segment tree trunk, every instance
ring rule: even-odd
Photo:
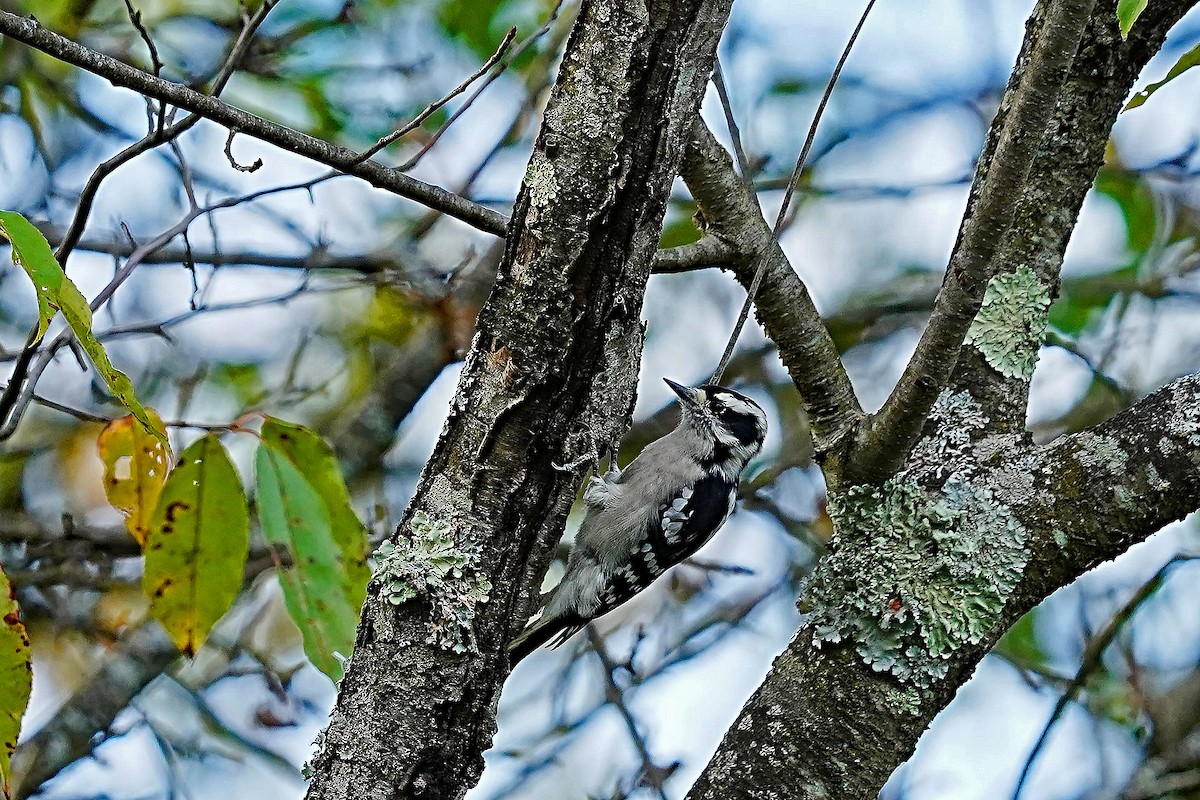
[[[642,345],[641,300],[659,238],[666,201],[692,121],[699,107],[731,0],[585,0],[578,16],[513,215],[495,288],[483,309],[446,426],[388,555],[372,580],[351,660],[327,731],[313,761],[309,798],[459,798],[475,783],[495,729],[494,710],[508,667],[504,648],[533,610],[538,588],[584,471],[625,431],[632,406]]]

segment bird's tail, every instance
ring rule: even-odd
[[[583,627],[584,621],[574,614],[546,615],[530,625],[508,645],[510,666],[514,666],[532,652],[553,639],[550,647],[555,649]]]

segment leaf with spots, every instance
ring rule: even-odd
[[[0,785],[5,798],[10,797],[11,759],[21,728],[21,722],[27,706],[31,690],[31,653],[29,639],[20,618],[18,606],[8,579],[0,568]]]
[[[194,654],[218,619],[230,608],[242,585],[249,540],[249,523],[246,499],[237,471],[217,436],[209,434],[183,451],[178,464],[170,473],[150,521],[149,532],[144,546],[145,560],[143,590],[150,602],[150,614],[162,623],[180,650],[189,655]]]
[[[357,615],[365,598],[366,586],[371,574],[367,562],[369,541],[366,528],[354,511],[337,459],[329,445],[313,431],[302,426],[267,417],[262,427],[261,435],[265,443],[284,456],[300,471],[324,504],[332,527],[332,536],[337,546],[347,579],[343,592]]]
[[[315,666],[335,681],[342,675],[341,657],[348,656],[352,648],[358,619],[358,609],[347,595],[349,580],[338,542],[335,538],[330,512],[320,494],[286,454],[265,439],[256,454],[256,501],[263,533],[268,542],[286,551],[290,562],[279,571],[286,604],[303,637],[305,653]]]
[[[95,368],[97,374],[112,395],[169,451],[169,446],[165,429],[157,418],[153,418],[137,398],[132,383],[125,374],[113,366],[103,346],[92,331],[92,312],[87,300],[62,270],[43,235],[27,220],[17,212],[0,211],[0,235],[12,244],[12,261],[24,270],[33,282],[38,306],[37,339],[41,340],[56,312],[61,311],[69,327]]]
[[[103,486],[109,502],[125,516],[125,523],[132,536],[141,546],[145,543],[151,520],[167,477],[170,454],[159,440],[151,434],[130,415],[110,422],[100,433],[97,442],[99,454],[104,466]],[[162,423],[156,412],[148,408],[147,413],[160,428]]]

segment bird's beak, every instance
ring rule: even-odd
[[[680,399],[685,409],[697,409],[706,399],[705,393],[702,389],[687,387],[664,377],[664,382],[673,390]]]

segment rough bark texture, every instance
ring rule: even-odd
[[[872,650],[878,643],[857,641],[831,645],[820,627],[830,619],[817,609],[774,665],[766,682],[747,705],[689,798],[874,798],[894,768],[907,757],[929,722],[950,700],[1005,629],[1054,591],[1200,505],[1200,374],[1178,380],[1095,429],[1038,448],[1022,436],[990,432],[969,443],[957,443],[952,432],[982,420],[980,407],[961,393],[962,406],[922,440],[900,478],[919,498],[907,510],[892,488],[870,499],[869,520],[890,519],[897,528],[916,523],[904,536],[879,535],[871,542],[853,541],[863,549],[883,548],[877,559],[857,558],[857,565],[874,564],[874,573],[860,570],[853,578],[867,591],[842,593],[836,615],[853,614],[863,597],[885,615],[910,609],[915,614],[938,606],[927,601],[935,591],[962,606],[983,605],[992,598],[973,588],[973,564],[1001,555],[1023,567],[993,618],[985,615],[979,636],[966,634],[939,655],[921,654],[945,675],[924,685],[915,669],[903,678]],[[915,586],[909,579],[909,560],[939,558],[954,572],[943,586]],[[928,538],[921,519],[962,501],[961,487],[969,482],[977,491],[943,530]],[[862,533],[863,514],[847,511],[853,502],[843,500],[838,537]],[[997,553],[991,540],[1013,535],[1011,550]],[[926,645],[921,636],[901,636],[900,647]],[[975,525],[981,535],[973,541],[953,536]],[[891,549],[898,541],[922,545],[916,553]],[[835,570],[843,564],[835,553],[823,567]],[[880,586],[889,590],[872,598],[868,589]]]
[[[1111,125],[1135,77],[1191,2],[1151,3],[1127,42],[1119,38],[1113,2],[1098,3],[1059,96],[1053,120],[1027,176],[1009,192],[1008,202],[1017,204],[1013,226],[991,259],[995,274],[1017,276],[989,288],[1014,328],[998,332],[972,327],[952,388],[942,393],[903,469],[879,486],[831,488],[831,507],[838,529],[832,553],[819,566],[808,596],[813,612],[736,721],[689,798],[872,798],[1005,629],[1036,603],[1087,569],[1121,552],[1200,503],[1195,454],[1200,441],[1200,379],[1185,378],[1097,429],[1038,449],[1022,431],[1029,375],[1012,365],[1037,348],[1062,255],[1080,204],[1098,168]],[[972,216],[995,164],[996,144],[1012,103],[1007,101],[993,127],[967,215]],[[1019,86],[1044,28],[1046,2],[1035,12],[1008,96]]]
[[[659,238],[665,201],[712,66],[717,41],[728,16],[729,0],[629,2],[597,0],[583,2],[517,203],[494,291],[482,311],[446,426],[394,542],[396,550],[372,582],[354,652],[329,726],[314,760],[309,798],[457,798],[475,782],[494,732],[494,706],[508,669],[504,647],[532,611],[541,579],[586,465],[619,438],[629,418],[642,343],[640,315],[644,287]],[[420,562],[432,549],[463,565],[434,584]]]

